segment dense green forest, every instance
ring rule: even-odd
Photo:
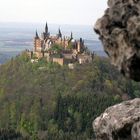
[[[12,59],[5,64],[0,66],[0,136],[0,140],[27,140],[90,140],[94,139],[94,133],[92,127],[92,123],[94,119],[104,111],[107,107],[128,99],[136,97],[140,97],[140,84],[133,81],[126,79],[114,68],[110,64],[107,58],[100,58],[96,56],[95,57],[92,63],[84,64],[83,65],[77,64],[76,65],[75,69],[71,70],[66,66],[60,66],[54,63],[47,63],[45,59],[41,59],[38,63],[31,63],[29,58],[23,53],[23,54]]]

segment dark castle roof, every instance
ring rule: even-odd
[[[48,25],[46,21],[45,32],[46,33],[48,33]]]
[[[38,32],[36,30],[36,34],[35,38],[38,39],[39,39]]]

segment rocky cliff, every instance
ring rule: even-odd
[[[96,119],[93,123],[93,125],[97,139],[98,140],[140,140],[140,99],[137,98],[137,99],[132,100],[123,102],[123,103],[110,107],[107,109],[106,109],[104,113]]]
[[[126,75],[125,76],[135,80],[136,81],[140,81],[140,64],[139,66],[140,60],[140,0],[108,0],[108,8],[102,18],[101,18],[96,22],[95,29],[96,33],[100,35],[100,39],[102,42],[106,53],[107,53],[111,60],[112,64],[113,64],[118,67],[122,74]]]

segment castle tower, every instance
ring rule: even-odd
[[[80,42],[81,46],[84,46],[84,41],[81,37],[80,39]]]
[[[84,41],[81,37],[80,40],[81,52],[83,52],[85,47],[84,42]]]
[[[63,45],[65,49],[66,49],[68,45],[67,46],[67,42],[65,36],[63,38]]]
[[[34,40],[34,51],[37,52],[41,52],[42,48],[42,42],[38,35],[37,30],[36,33]]]
[[[78,53],[82,53],[84,45],[84,41],[81,37],[80,39],[77,43],[77,51]]]
[[[81,51],[81,44],[79,40],[77,43],[77,52],[80,53]]]

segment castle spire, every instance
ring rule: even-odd
[[[46,21],[45,32],[46,33],[48,33],[48,25]]]
[[[35,38],[38,39],[39,39],[38,33],[36,29],[36,34]]]
[[[59,27],[58,36],[58,37],[62,38],[62,34],[60,29]]]
[[[80,37],[80,43],[84,42],[83,41],[82,37],[81,39]]]
[[[73,38],[73,33],[71,31],[71,41]]]

